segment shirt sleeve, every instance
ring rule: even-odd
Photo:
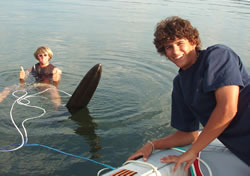
[[[241,72],[240,68],[242,64],[239,57],[229,48],[225,47],[221,47],[217,46],[210,50],[207,55],[206,66],[204,76],[204,83],[203,87],[205,92],[213,91],[221,87],[229,85],[238,85],[242,88],[244,86],[241,74]]]
[[[171,126],[181,131],[189,132],[199,130],[199,122],[194,116],[194,115],[187,105],[186,106],[185,101],[180,87],[179,85],[178,78],[177,76],[174,80],[174,84],[172,94],[172,102],[171,121]]]

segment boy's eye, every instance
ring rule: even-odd
[[[46,54],[39,54],[38,57],[44,57],[42,56],[46,57],[48,55]]]
[[[184,44],[184,42],[179,42],[178,45],[179,46]]]

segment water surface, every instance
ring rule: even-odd
[[[211,0],[193,0],[189,1],[177,0],[93,0],[13,0],[1,2],[0,11],[0,63],[0,90],[7,86],[14,85],[18,86],[18,74],[20,65],[27,69],[36,63],[33,53],[39,45],[48,45],[54,52],[52,63],[62,69],[63,74],[59,89],[71,94],[85,74],[95,63],[101,63],[103,67],[102,79],[88,107],[88,113],[86,109],[78,114],[76,120],[72,119],[64,106],[55,111],[50,101],[42,97],[31,98],[31,104],[46,108],[46,113],[43,117],[27,122],[26,126],[30,144],[40,144],[52,147],[68,153],[93,159],[98,162],[107,164],[113,167],[119,167],[134,152],[146,142],[169,134],[174,130],[169,126],[171,99],[172,81],[178,70],[175,66],[164,58],[158,55],[152,42],[154,29],[157,22],[169,16],[177,15],[190,20],[199,30],[204,48],[217,43],[226,44],[235,50],[240,56],[248,71],[250,71],[250,62],[248,58],[250,54],[250,25],[249,21],[250,13],[250,0],[223,0],[219,1]],[[57,176],[79,175],[94,176],[103,166],[86,160],[65,155],[42,147],[26,146],[16,151],[0,153],[0,175],[7,176],[20,175],[50,175]],[[17,99],[10,94],[0,105],[0,117],[1,121],[0,134],[0,146],[15,144],[21,144],[21,137],[11,122],[9,113],[12,104]],[[22,120],[38,115],[42,111],[18,105],[14,108],[13,113],[15,121],[20,128]],[[37,92],[37,88],[30,86],[26,89],[30,95]],[[68,97],[62,97],[63,104],[67,102]]]

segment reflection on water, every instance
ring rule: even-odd
[[[88,108],[85,108],[73,114],[70,118],[71,119],[75,121],[76,121],[79,126],[76,130],[75,128],[75,133],[79,135],[84,137],[89,145],[90,145],[90,153],[93,155],[89,158],[95,159],[101,157],[98,155],[98,151],[101,150],[100,137],[96,135],[96,132],[95,132],[97,125],[93,120],[94,119],[90,116]]]
[[[101,63],[103,67],[102,77],[94,95],[88,106],[89,112],[85,109],[69,118],[69,114],[66,108],[62,106],[55,110],[49,101],[40,97],[33,98],[31,103],[46,108],[46,114],[41,118],[27,123],[27,127],[30,143],[44,144],[72,154],[89,157],[112,166],[119,166],[137,149],[148,140],[159,138],[171,133],[173,129],[169,125],[170,117],[172,81],[178,70],[173,64],[157,54],[152,42],[155,24],[162,19],[174,15],[178,15],[188,19],[199,29],[202,41],[203,48],[218,43],[226,44],[234,49],[240,56],[248,71],[250,71],[250,62],[248,58],[250,54],[250,22],[250,0],[192,0],[188,1],[178,0],[79,0],[12,0],[1,2],[0,11],[0,63],[0,91],[9,86],[19,84],[18,76],[20,64],[25,68],[29,68],[36,63],[32,53],[38,46],[47,45],[54,51],[54,57],[50,62],[63,70],[62,78],[59,89],[72,94],[81,79],[94,64]],[[0,175],[6,176],[11,175],[51,175],[55,176],[84,175],[90,176],[95,175],[101,167],[89,162],[55,153],[47,150],[34,147],[25,147],[15,152],[7,153],[0,153]],[[12,96],[8,96],[0,105],[0,135],[0,146],[16,143],[20,143],[20,138],[10,121],[9,114],[11,105],[16,99]],[[19,106],[15,110],[15,121],[19,126],[22,120],[39,112]],[[61,95],[63,105],[67,102],[68,98]],[[29,93],[37,91],[31,89]]]

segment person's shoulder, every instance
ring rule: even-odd
[[[206,49],[201,52],[203,57],[207,58],[205,59],[207,60],[211,60],[211,59],[213,60],[217,58],[229,58],[232,56],[234,57],[238,55],[229,47],[223,44],[216,44],[211,46],[210,46]],[[230,57],[228,57],[229,55]]]
[[[215,52],[219,53],[223,53],[227,52],[237,54],[231,49],[233,48],[231,48],[226,45],[222,44],[214,44],[216,45],[209,46],[205,51],[205,52],[209,53],[213,52],[211,53]]]
[[[210,46],[206,49],[207,51],[220,50],[231,50],[229,51],[233,50],[229,47],[223,44],[217,44]]]
[[[211,67],[214,71],[214,68],[224,67],[224,68],[228,67],[229,68],[233,65],[241,65],[242,63],[240,58],[236,52],[235,52],[229,47],[225,45],[221,44],[217,44],[212,46],[211,46],[204,50],[202,57],[203,59],[204,67],[207,68]]]

